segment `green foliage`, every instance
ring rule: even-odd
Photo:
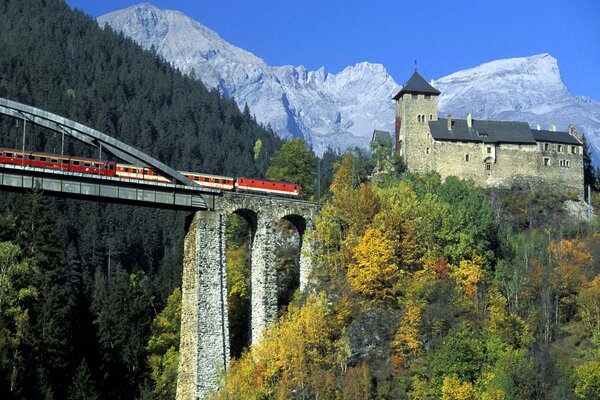
[[[87,363],[84,359],[78,368],[71,385],[69,389],[69,393],[68,400],[96,400],[100,398],[94,386]]]
[[[600,361],[595,360],[593,361],[586,362],[576,367],[575,371],[576,381],[575,393],[579,398],[586,399],[596,399],[600,398]]]
[[[315,157],[313,153],[302,139],[298,138],[284,144],[272,159],[271,164],[266,172],[266,177],[271,180],[291,182],[300,185],[300,196],[307,199],[314,197],[315,179]]]
[[[148,361],[151,371],[151,376],[154,383],[153,395],[155,399],[173,399],[175,396],[177,377],[180,328],[181,318],[181,290],[177,287],[168,299],[164,309],[161,313],[154,318],[151,329],[151,335],[146,348],[148,355]]]

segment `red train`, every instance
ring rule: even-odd
[[[45,168],[84,173],[113,177],[169,183],[172,181],[149,168],[98,160],[36,152],[27,152],[11,149],[0,148],[0,164],[22,165],[37,168]],[[298,196],[300,188],[297,184],[265,180],[253,178],[236,178],[190,172],[180,172],[196,184],[203,187],[229,191],[241,191]]]

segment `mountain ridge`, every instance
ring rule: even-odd
[[[395,108],[391,98],[401,87],[389,74],[383,65],[364,62],[349,66],[336,74],[326,72],[324,66],[312,72],[301,66],[270,66],[262,59],[225,41],[217,33],[178,11],[163,10],[149,3],[143,3],[100,16],[97,20],[100,25],[108,24],[146,48],[154,47],[159,54],[185,73],[193,74],[211,88],[217,89],[226,96],[234,98],[240,107],[247,104],[259,122],[269,126],[282,138],[302,137],[311,145],[317,154],[322,154],[329,147],[343,149],[354,146],[367,147],[374,129],[393,131]],[[557,125],[559,130],[567,130],[570,122],[585,134],[596,155],[600,155],[600,103],[588,97],[570,95],[560,76],[557,59],[546,53],[531,56],[492,61],[445,76],[435,81],[436,88],[441,91],[439,114],[450,112],[460,117],[472,111],[474,118],[518,120],[527,121],[532,127],[539,123],[546,127]]]

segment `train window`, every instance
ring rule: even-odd
[[[13,153],[6,153],[6,157],[13,157]]]
[[[72,164],[76,166],[80,165],[79,161],[72,161]]]
[[[59,161],[56,159],[50,159],[50,162],[56,163]],[[46,158],[42,157],[42,161],[43,160]]]
[[[46,159],[45,157],[39,157],[40,162],[41,161],[44,161],[45,163]]]
[[[207,177],[205,177],[204,180],[204,182],[209,182],[209,178]]]

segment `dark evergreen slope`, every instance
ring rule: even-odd
[[[280,143],[267,130],[257,125],[248,112],[241,113],[233,100],[225,100],[215,91],[208,92],[202,83],[183,75],[152,53],[143,50],[130,40],[107,29],[100,29],[94,20],[78,11],[72,11],[63,1],[3,0],[0,4],[0,96],[35,106],[76,120],[122,140],[156,157],[174,167],[223,174],[246,174],[259,175],[264,171],[270,155]],[[262,140],[262,151],[255,164],[253,148],[257,138]],[[14,133],[4,132],[0,144],[14,144]]]
[[[150,381],[146,349],[152,320],[174,287],[181,284],[182,241],[185,213],[88,202],[44,198],[37,194],[26,196],[0,192],[0,242],[10,240],[21,247],[21,256],[8,256],[7,250],[0,251],[0,263],[10,269],[0,269],[2,305],[12,299],[11,308],[0,307],[0,398],[113,399],[146,398]],[[202,83],[181,74],[160,58],[109,30],[99,28],[94,20],[78,11],[73,11],[61,0],[0,0],[0,96],[38,107],[80,122],[126,142],[176,168],[230,175],[262,176],[274,151],[280,147],[280,141],[267,129],[258,125],[248,111],[241,112],[234,102],[206,89]],[[26,148],[60,152],[60,136],[27,125]],[[0,146],[20,148],[23,125],[7,117],[0,117]],[[68,153],[97,156],[93,149],[69,141],[66,149]],[[26,260],[30,267],[24,269],[14,262]]]

